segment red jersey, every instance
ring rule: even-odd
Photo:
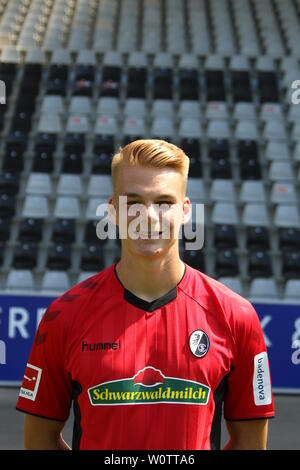
[[[97,274],[78,284],[53,301],[46,311],[36,332],[17,403],[17,409],[31,414],[63,421],[68,419],[72,402],[74,400],[74,425],[72,449],[189,450],[220,448],[220,432],[223,402],[225,420],[243,420],[274,417],[274,406],[266,345],[258,316],[250,303],[220,283],[186,264],[184,275],[174,288],[156,300],[149,302],[138,297],[123,286],[117,275],[115,263]]]

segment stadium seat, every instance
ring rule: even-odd
[[[128,98],[125,103],[124,112],[125,116],[129,116],[137,118],[145,118],[146,116],[146,103],[145,99],[137,98]],[[115,114],[116,114],[120,113],[119,112],[118,110]]]
[[[63,271],[52,270],[50,271],[46,271],[43,276],[41,284],[41,290],[47,291],[60,292],[65,292],[71,287],[70,284],[69,278],[67,273]]]
[[[235,227],[231,225],[223,224],[221,225],[216,225],[215,228],[215,234],[214,238],[215,246],[218,248],[233,248],[237,247],[237,236]]]
[[[102,198],[98,197],[93,197],[89,198],[88,203],[86,210],[85,216],[87,220],[94,220],[97,216],[97,210],[100,205],[104,205],[103,208],[107,207],[108,203],[108,200],[103,196]]]
[[[205,271],[205,261],[203,252],[198,250],[184,250],[182,254],[182,260],[195,269],[199,270],[200,271]]]
[[[56,244],[52,246],[48,249],[48,254],[46,266],[50,270],[60,271],[64,271],[68,270],[71,266],[71,248],[69,244]]]
[[[279,298],[274,279],[270,278],[265,278],[261,277],[263,278],[257,278],[252,280],[250,287],[250,297],[253,299],[257,298],[258,299],[262,298],[263,299],[275,299]]]
[[[94,134],[109,135],[115,135],[117,132],[117,123],[115,117],[111,116],[106,116],[102,115],[97,117],[94,132],[96,133]]]
[[[130,141],[136,139],[137,137],[144,136],[145,132],[145,123],[143,118],[129,117],[127,117],[124,122],[122,131],[124,136],[131,139],[130,140]]]
[[[288,146],[286,142],[274,140],[273,142],[272,140],[267,142],[265,152],[265,156],[267,160],[278,160],[282,161],[284,160],[288,160],[289,156],[289,151]]]
[[[219,119],[217,120],[210,120],[208,124],[207,133],[208,138],[211,139],[229,139],[230,135],[229,125],[228,125],[227,121],[224,121]]]
[[[11,218],[10,217],[6,218],[7,217],[0,217],[0,242],[4,242],[9,240],[10,236],[10,234]]]
[[[232,172],[231,165],[230,161],[225,158],[221,157],[216,157],[211,161],[211,165],[210,174],[212,180],[222,180],[229,179],[229,181],[232,177]]]
[[[289,300],[295,300],[299,301],[300,299],[300,279],[288,279],[285,285],[284,294],[284,299]]]
[[[97,273],[98,275],[98,271],[84,271],[79,274],[77,279],[77,283],[80,283],[91,277],[95,276]]]
[[[227,287],[235,292],[240,295],[243,295],[243,291],[242,284],[239,278],[237,277],[220,277],[218,280]]]
[[[86,115],[86,116],[90,115],[92,111],[91,100],[89,97],[83,96],[74,96],[76,97],[72,97],[70,102],[69,113],[72,115]]]
[[[190,201],[204,202],[207,198],[206,194],[203,180],[199,178],[189,178],[187,182],[186,195],[192,200]]]
[[[27,183],[25,192],[27,193],[25,194],[32,194],[48,196],[49,197],[52,193],[52,187],[51,180],[48,174],[42,173],[36,173],[32,172],[29,176]]]
[[[192,138],[197,139],[201,138],[202,134],[201,124],[200,126],[199,120],[191,117],[186,117],[181,119],[179,127],[178,134],[179,138]]]
[[[12,266],[17,269],[26,270],[31,270],[35,268],[37,264],[38,256],[38,251],[36,243],[25,243],[21,242],[16,245],[14,250],[14,254],[13,259]]]
[[[289,227],[285,228],[280,228],[279,231],[279,247],[280,249],[287,248],[291,248],[300,249],[300,229]]]
[[[243,224],[247,226],[263,226],[267,227],[269,224],[269,219],[267,209],[265,205],[263,204],[250,203],[246,203],[243,210],[242,219]]]
[[[61,174],[59,177],[58,183],[56,191],[58,195],[73,196],[80,196],[82,193],[83,188],[82,187],[81,177],[79,175],[65,174]]]
[[[298,228],[300,227],[300,220],[298,208],[296,205],[294,205],[278,204],[275,209],[274,220],[274,224],[276,227],[291,228],[291,227]]]
[[[241,120],[249,121],[257,119],[256,118],[255,107],[253,103],[243,102],[239,102],[235,104],[233,112],[233,117],[236,121]]]
[[[21,219],[19,227],[18,240],[25,243],[25,242],[29,242],[36,243],[42,240],[43,232],[43,220],[41,219],[29,218],[25,219]]]
[[[200,118],[200,109],[198,101],[188,100],[181,100],[179,104],[179,110],[178,114],[179,118],[187,117],[194,118]]]
[[[210,199],[213,201],[224,201],[233,202],[237,199],[236,198],[234,187],[232,180],[228,180],[216,179],[212,181],[212,183],[210,193]]]
[[[75,222],[74,220],[66,219],[56,219],[53,225],[52,230],[52,241],[58,244],[64,244],[62,243],[70,244],[74,242],[75,242]]]
[[[235,134],[235,138],[238,140],[256,140],[258,137],[256,122],[252,120],[239,120],[236,125]]]
[[[64,114],[65,110],[64,102],[63,98],[59,95],[45,95],[43,99],[41,107],[41,114],[57,114],[61,115]]]
[[[18,193],[19,189],[19,175],[10,173],[6,172],[8,173],[0,173],[0,194],[16,195]]]
[[[119,101],[117,98],[113,97],[101,97],[98,101],[96,112],[96,115],[111,116],[116,118],[119,114],[120,112],[119,105]]]
[[[297,199],[295,187],[292,183],[278,183],[273,183],[270,198],[271,202],[275,204],[279,203],[280,204],[288,204],[290,203],[295,204],[297,203]]]
[[[237,225],[238,221],[238,217],[237,210],[235,204],[227,202],[216,202],[214,205],[212,212],[212,222],[216,224],[224,224]]]
[[[25,199],[23,208],[22,213],[22,217],[25,218],[29,218],[46,219],[50,214],[48,201],[46,197],[44,196],[26,196]]]
[[[227,248],[223,249],[219,249],[216,254],[216,260],[215,269],[217,277],[228,277],[237,276],[239,273],[239,266],[237,254],[234,250]]]
[[[89,124],[88,117],[84,115],[72,115],[68,117],[68,119],[66,129],[67,133],[87,133],[89,129]]]
[[[151,134],[152,138],[172,139],[174,136],[175,132],[173,123],[171,119],[166,117],[157,117],[153,119],[153,121],[151,129]]]
[[[283,122],[274,120],[275,121],[271,120],[266,122],[263,132],[263,137],[267,140],[279,140],[285,141],[287,137],[285,126]]]
[[[173,104],[172,100],[164,99],[156,99],[154,100],[153,101],[152,110],[152,114],[153,118],[158,117],[169,117],[169,118],[173,117],[174,113]]]
[[[102,175],[92,175],[91,177],[90,175],[87,191],[88,196],[110,196],[112,193],[112,183],[111,178],[110,176]]]
[[[246,228],[246,240],[247,248],[250,249],[261,249],[266,250],[270,248],[269,231],[269,229],[263,226],[249,226],[247,227]]]
[[[284,249],[282,255],[282,275],[283,275],[285,279],[299,279],[300,277],[300,255],[299,248],[297,249],[290,248],[288,249]]]
[[[249,255],[249,259],[248,272],[249,276],[254,278],[261,277],[267,277],[272,275],[272,268],[270,254],[269,256],[268,252],[261,248],[251,248]]]
[[[229,114],[227,106],[228,105],[224,102],[209,102],[207,103],[206,112],[206,119],[209,120],[209,119],[220,120],[224,119],[225,120],[229,119]]]
[[[33,291],[35,286],[34,287],[34,282],[33,275],[31,271],[27,269],[11,269],[8,274],[7,280],[6,283],[6,287],[8,290],[19,291]]]
[[[250,202],[257,203],[262,202],[266,203],[266,194],[263,182],[261,181],[243,181],[241,187],[240,194],[240,198],[241,202],[246,203]]]
[[[38,125],[38,132],[41,133],[56,134],[60,133],[61,129],[62,129],[61,120],[59,114],[52,114],[46,113],[48,114],[41,114]]]
[[[77,197],[71,197],[59,196],[56,200],[54,210],[54,217],[56,218],[71,219],[77,219],[79,218],[81,214],[80,205]]]
[[[98,272],[102,270],[105,266],[103,249],[101,245],[97,244],[91,244],[84,247],[81,258],[80,266],[83,271],[94,271]]]

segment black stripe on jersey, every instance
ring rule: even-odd
[[[161,307],[167,304],[173,300],[177,297],[177,285],[168,292],[160,297],[152,301],[147,301],[137,296],[133,293],[124,287],[118,276],[116,269],[116,262],[114,266],[114,271],[117,278],[124,290],[124,299],[133,305],[145,311],[152,312]],[[184,266],[184,271],[183,275],[181,279],[178,283],[179,284],[183,278],[186,272],[186,266]]]
[[[227,392],[228,388],[228,377],[232,370],[232,367],[230,371],[226,376],[225,375],[219,385],[215,390],[213,396],[215,404],[215,410],[211,430],[210,441],[212,450],[220,450],[221,442],[221,429],[222,409],[224,398]]]
[[[82,391],[82,387],[80,383],[76,381],[72,381],[71,383],[72,387],[72,400],[74,400],[73,406],[74,416],[74,421],[72,441],[72,450],[79,450],[80,448],[80,442],[82,433],[81,424],[81,411],[78,402],[78,397]]]

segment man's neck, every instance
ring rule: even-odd
[[[124,287],[131,292],[142,299],[150,302],[164,295],[177,285],[183,277],[185,270],[185,264],[180,260],[179,256],[168,259],[164,258],[155,260],[134,260],[130,257],[122,256],[116,267],[117,276]]]

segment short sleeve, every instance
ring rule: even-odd
[[[245,302],[234,307],[237,311],[234,312],[234,333],[235,351],[232,370],[228,377],[228,388],[224,400],[224,416],[226,420],[237,420],[274,417],[274,404],[268,355],[263,333],[257,313],[251,304],[243,299]]]
[[[47,309],[40,323],[35,335],[34,340],[25,371],[16,407],[15,409],[42,417],[63,421],[67,420],[70,411],[72,390],[71,383],[65,364],[65,328],[62,309],[56,308],[55,300]]]

